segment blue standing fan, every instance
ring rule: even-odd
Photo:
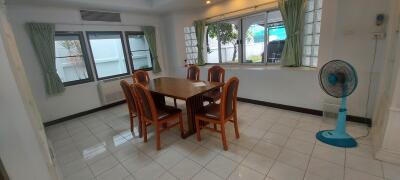
[[[321,88],[329,95],[337,98],[341,98],[341,104],[338,115],[336,126],[335,130],[326,130],[320,131],[316,134],[316,138],[322,142],[335,146],[340,147],[356,147],[357,143],[354,138],[349,135],[346,131],[346,118],[347,112],[346,103],[346,99],[355,89],[358,83],[357,76],[355,69],[348,63],[344,61],[340,60],[333,60],[323,65],[319,73],[319,80]]]

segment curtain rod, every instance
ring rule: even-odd
[[[158,25],[153,25],[137,24],[112,24],[114,23],[109,24],[93,23],[94,24],[88,23],[54,23],[52,24],[59,25],[72,25],[89,26],[136,26],[140,27],[147,26],[151,26],[158,27]]]
[[[224,13],[218,15],[212,16],[205,18],[205,20],[209,20],[217,17],[221,17],[227,15],[227,14],[231,14],[242,11],[251,9],[255,9],[259,7],[268,5],[273,4],[278,2],[276,1],[272,1],[274,2],[269,2],[260,4],[253,6],[248,7],[236,10]]]

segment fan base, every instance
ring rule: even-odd
[[[316,138],[320,141],[327,144],[338,147],[343,147],[347,148],[356,147],[357,145],[357,143],[354,138],[349,135],[346,133],[338,133],[337,131],[333,130],[323,130],[325,131],[320,131],[316,134]]]

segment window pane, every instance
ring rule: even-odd
[[[267,63],[275,63],[275,64],[280,62],[281,55],[284,47],[285,41],[287,37],[285,29],[283,25],[281,24],[270,24],[268,28],[268,43],[267,48],[268,48],[267,52],[268,54],[267,59]]]
[[[239,54],[238,50],[239,46],[238,47],[239,27],[240,21],[238,20],[233,20],[227,22],[219,23],[221,29],[220,30],[220,37],[221,47],[220,52],[221,50],[221,59],[222,63],[238,63],[239,61]]]
[[[96,68],[98,78],[102,78],[117,75],[129,73],[126,66],[126,60],[124,54],[124,49],[122,43],[122,38],[120,32],[89,32],[88,35],[90,45],[94,61]]]
[[[311,62],[310,66],[313,67],[317,67],[318,58],[316,57],[312,57],[311,60]]]
[[[304,49],[303,55],[306,56],[311,56],[311,46],[305,46]]]
[[[314,27],[314,33],[318,33],[319,34],[320,33],[320,29],[321,23],[319,22],[315,22]]]
[[[313,46],[312,49],[312,56],[318,56],[319,46]]]
[[[319,34],[315,34],[313,37],[313,44],[315,45],[319,45],[320,34],[319,36]]]
[[[306,11],[312,11],[314,8],[314,0],[308,0],[306,5],[307,7],[306,6]]]
[[[311,35],[306,35],[304,38],[304,45],[312,45],[313,40],[313,36]]]
[[[321,21],[322,11],[320,8],[319,10],[317,10],[315,11],[316,15],[315,19],[316,17],[316,21]]]
[[[57,72],[62,82],[69,82],[87,79],[89,78],[87,68],[85,62],[83,53],[81,45],[80,36],[79,34],[56,34],[55,39],[55,46],[56,66]]]
[[[218,38],[219,34],[218,33],[218,29],[216,24],[209,24],[207,28],[207,62],[210,63],[219,63],[219,55],[218,42]]]
[[[128,34],[129,47],[132,60],[133,68],[135,70],[141,69],[152,68],[152,60],[148,44],[144,36],[145,35],[134,35],[130,34],[129,36]]]
[[[302,64],[305,66],[310,66],[311,65],[310,61],[311,61],[309,56],[303,56],[302,62],[303,60]]]
[[[304,28],[304,32],[307,36],[307,34],[312,34],[312,32],[313,24],[306,24]]]
[[[305,14],[305,23],[312,23],[314,19],[314,12],[312,11],[308,12]]]
[[[266,20],[265,13],[264,13],[254,16],[249,16],[245,18],[244,17],[243,24],[244,34],[243,34],[245,53],[244,59],[244,63],[260,63],[264,62],[264,57],[265,33],[265,22]]]

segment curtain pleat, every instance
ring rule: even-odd
[[[33,45],[42,69],[44,76],[45,81],[46,91],[48,95],[52,95],[59,94],[65,91],[65,88],[60,78],[57,73],[56,67],[55,56],[55,45],[54,41],[55,31],[55,25],[46,23],[27,23],[26,25]]]
[[[143,28],[144,34],[150,49],[151,55],[152,53],[153,63],[153,73],[157,73],[161,72],[161,69],[158,60],[156,38],[156,34],[155,27],[151,26],[144,26]]]
[[[197,43],[198,55],[198,59],[197,64],[199,65],[203,65],[205,64],[204,59],[203,48],[204,42],[205,24],[205,20],[196,20],[198,21],[194,21],[195,32],[196,34]]]
[[[278,0],[279,8],[282,15],[283,20],[287,36],[281,58],[282,65],[285,66],[297,67],[301,66],[301,62],[303,50],[303,36],[304,20],[306,5],[306,0]]]

